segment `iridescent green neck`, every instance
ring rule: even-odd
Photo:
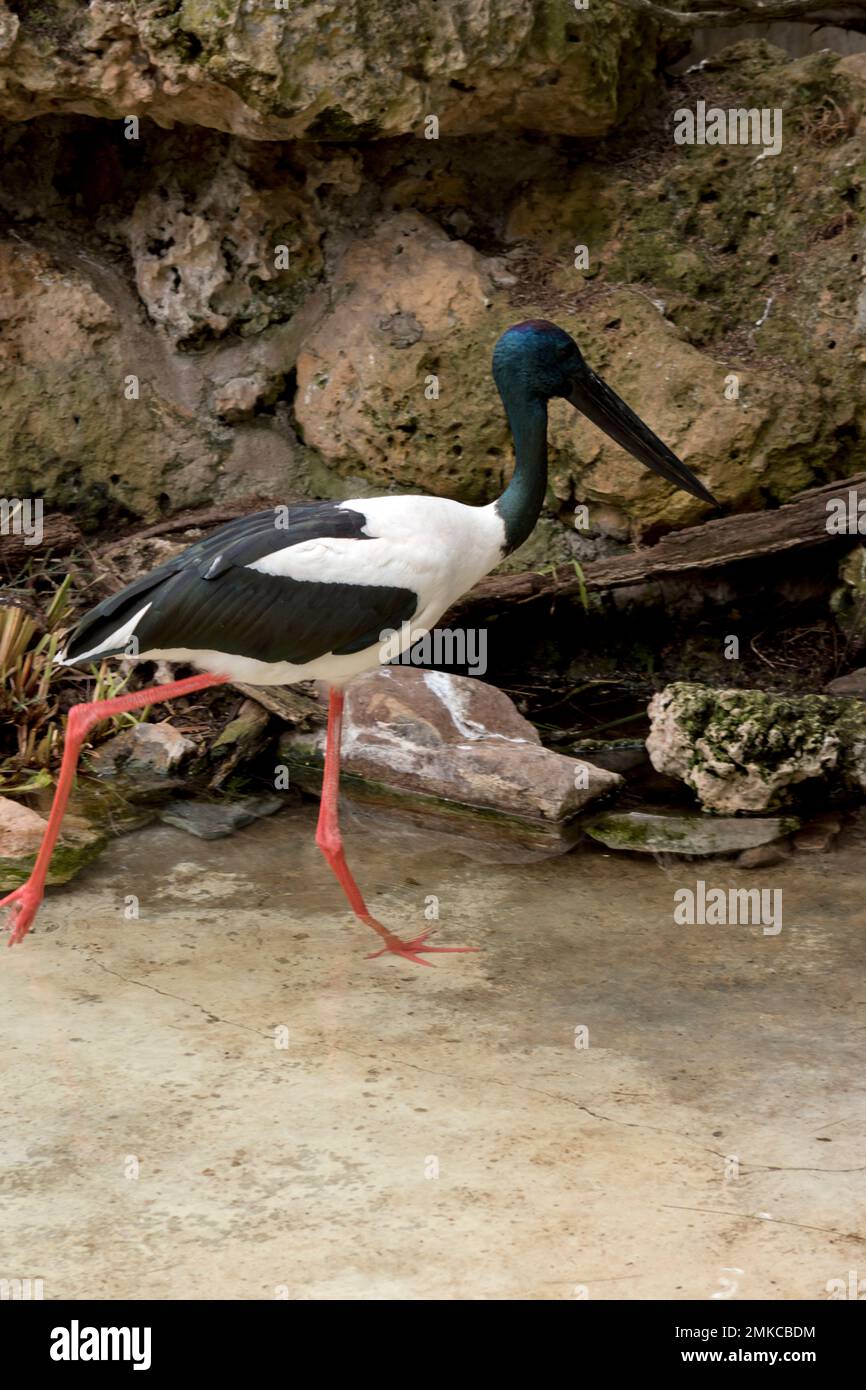
[[[540,397],[521,394],[517,396],[510,394],[503,399],[514,443],[515,467],[510,483],[495,505],[504,522],[506,542],[505,553],[511,553],[526,540],[534,528],[544,503],[547,481],[547,404]]]

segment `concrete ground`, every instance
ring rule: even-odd
[[[483,866],[354,824],[346,839],[373,909],[407,936],[425,927],[425,899],[439,897],[439,941],[479,946],[479,955],[434,957],[435,970],[364,956],[375,941],[350,918],[313,845],[313,809],[295,808],[224,841],[204,843],[162,826],[118,840],[76,883],[52,893],[31,938],[0,958],[3,1027],[0,1216],[0,1278],[43,1278],[45,1298],[470,1299],[826,1298],[828,1280],[866,1277],[866,1107],[863,1094],[866,952],[862,835],[849,830],[838,851],[748,873],[709,862],[688,866],[581,851],[544,864]],[[757,926],[675,926],[673,892],[696,881],[783,889],[783,930],[773,937]]]

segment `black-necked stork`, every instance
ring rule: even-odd
[[[191,663],[204,674],[102,701],[74,706],[69,712],[62,765],[44,839],[29,880],[0,902],[12,906],[10,945],[24,938],[42,899],[48,867],[72,785],[83,740],[94,725],[105,718],[233,680],[265,686],[318,678],[330,686],[325,761],[316,841],[341,884],[355,917],[376,931],[384,944],[373,956],[390,952],[422,965],[422,954],[472,949],[424,945],[426,932],[405,943],[372,917],[346,863],[338,825],[339,760],[344,686],[355,676],[389,660],[434,626],[451,604],[529,536],[543,506],[547,477],[547,411],[550,398],[565,398],[643,464],[697,498],[714,504],[713,497],[695,476],[587,365],[571,336],[551,322],[532,319],[509,328],[495,345],[492,369],[513,436],[516,466],[509,484],[497,502],[477,507],[434,496],[396,495],[271,509],[231,522],[92,609],[76,626],[59,661],[67,665],[115,656]],[[382,639],[398,631],[399,647]]]

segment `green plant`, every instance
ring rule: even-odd
[[[572,563],[577,581],[580,601],[585,613],[589,614],[589,600],[584,573],[582,567],[577,559],[573,559]],[[534,570],[534,572],[543,577],[553,577],[557,574],[559,567],[555,562]]]
[[[585,613],[589,614],[589,602],[584,573],[582,567],[577,559],[573,559],[573,564],[578,584],[580,600]]]
[[[44,613],[30,597],[14,590],[0,592],[0,769],[4,793],[24,793],[47,783],[47,771],[58,758],[62,744],[62,709],[71,702],[62,698],[83,673],[72,673],[54,663],[61,641],[61,630],[68,625],[72,617],[69,593],[71,578],[68,574],[55,590]],[[126,687],[128,677],[102,663],[89,669],[95,682],[90,698],[96,700],[112,698]],[[114,730],[118,723],[133,724],[146,717],[146,711],[139,715],[127,714],[100,729],[98,737]]]

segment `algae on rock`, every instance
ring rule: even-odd
[[[649,705],[651,729],[646,746],[655,770],[684,781],[695,793],[705,809],[720,813],[762,812],[795,802],[807,782],[822,793],[861,796],[866,790],[866,707],[859,701],[820,695],[784,696],[757,690],[715,689],[695,683],[678,682],[655,695]]]

